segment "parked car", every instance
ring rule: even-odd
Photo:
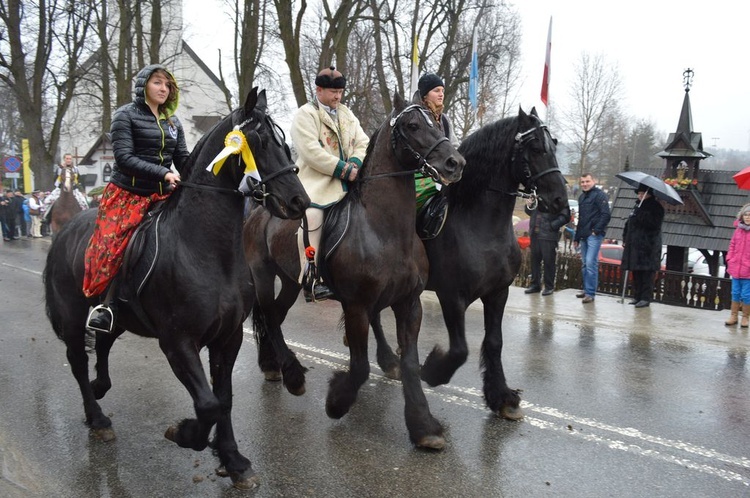
[[[622,260],[623,251],[624,249],[622,245],[618,244],[602,244],[600,248],[599,255],[599,259],[598,257],[600,263],[607,263],[611,264],[620,265]]]
[[[703,275],[710,276],[709,267],[704,255],[700,251],[699,249],[693,248],[688,249],[687,268],[687,273],[692,273],[698,275]],[[666,246],[663,246],[662,251],[662,269],[665,269],[666,261]],[[725,264],[720,264],[718,275],[720,277],[724,277],[726,272]],[[723,257],[719,262],[723,263]]]
[[[697,249],[691,248],[688,253],[688,271],[697,275],[705,275],[710,276],[709,266],[703,254]],[[724,263],[719,265],[718,277],[724,277],[726,270]],[[723,263],[723,257],[719,262]]]

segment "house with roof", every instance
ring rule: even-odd
[[[687,270],[688,248],[697,248],[706,258],[712,275],[717,276],[718,268],[727,250],[733,233],[736,216],[741,207],[750,201],[750,191],[740,190],[732,177],[737,172],[705,169],[700,163],[712,155],[703,150],[702,134],[693,130],[689,93],[693,71],[689,69],[685,71],[685,94],[676,132],[669,135],[665,149],[656,155],[664,159],[664,167],[660,169],[645,169],[639,170],[662,179],[674,187],[683,201],[682,205],[671,205],[661,201],[666,211],[662,228],[663,244],[667,246],[666,270],[682,272]],[[612,216],[607,232],[608,237],[621,240],[625,223],[637,201],[635,190],[623,182],[619,186],[612,205]]]
[[[188,149],[192,150],[202,135],[231,111],[226,96],[231,94],[222,82],[208,67],[182,37],[183,30],[182,1],[165,3],[162,7],[166,35],[161,47],[163,64],[172,72],[180,88],[180,96],[177,115],[184,128]],[[60,148],[61,154],[71,152],[81,174],[81,182],[87,190],[108,182],[114,160],[107,130],[101,130],[101,101],[91,95],[101,94],[95,74],[103,54],[96,52],[86,63],[92,71],[92,81],[88,83],[89,88],[82,87],[72,102],[65,116],[61,130]]]

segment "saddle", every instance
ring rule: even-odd
[[[416,223],[417,233],[421,240],[427,240],[435,238],[441,231],[447,218],[448,212],[448,200],[441,190],[427,200],[419,211],[418,209]]]
[[[128,300],[123,298],[128,296],[139,297],[144,286],[150,277],[159,254],[159,239],[158,235],[160,218],[163,212],[164,201],[159,201],[154,204],[144,217],[142,221],[133,234],[126,248],[119,273],[121,289],[118,296],[121,300]]]
[[[340,244],[348,230],[350,224],[351,214],[351,203],[345,200],[334,207],[324,210],[324,218],[323,229],[325,244],[321,243],[324,252],[320,254],[323,256],[322,260],[326,260],[333,254]]]

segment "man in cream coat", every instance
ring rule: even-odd
[[[332,292],[319,281],[315,263],[316,252],[320,242],[324,215],[323,209],[334,205],[346,195],[349,183],[355,180],[365,155],[369,140],[358,120],[346,106],[340,103],[346,83],[345,77],[332,66],[319,72],[315,79],[316,98],[298,109],[292,122],[291,136],[298,154],[296,164],[299,169],[299,177],[312,202],[306,213],[305,230],[310,244],[305,248],[302,230],[300,234],[301,259],[305,275],[302,280],[305,296],[308,301],[316,301],[331,298]]]

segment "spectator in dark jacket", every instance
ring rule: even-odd
[[[556,255],[561,233],[560,229],[570,221],[571,216],[570,209],[566,206],[559,214],[543,213],[536,209],[532,210],[526,209],[526,213],[530,215],[530,220],[529,224],[531,245],[531,280],[530,285],[525,291],[526,295],[542,291],[543,296],[553,294],[556,270]],[[541,286],[543,272],[544,290]]]
[[[655,273],[659,270],[661,263],[661,257],[662,241],[661,228],[664,217],[664,208],[653,196],[647,187],[639,186],[637,190],[638,200],[634,209],[625,225],[623,235],[623,244],[624,248],[621,266],[622,270],[629,270],[633,276],[633,289],[634,299],[628,304],[633,304],[637,308],[648,307],[653,295]]]
[[[2,223],[3,241],[12,241],[15,230],[15,225],[11,223],[11,218],[14,222],[13,211],[13,205],[12,192],[10,189],[4,192],[0,191],[0,222]],[[11,230],[11,225],[13,225],[13,230]]]
[[[579,197],[579,215],[578,224],[574,238],[574,247],[581,250],[582,265],[583,289],[576,297],[583,298],[583,303],[590,303],[594,301],[598,282],[598,253],[606,233],[606,229],[611,217],[607,193],[596,187],[595,180],[591,173],[584,173],[580,179],[582,193]]]
[[[136,76],[134,101],[121,107],[115,112],[111,127],[112,144],[115,160],[112,178],[103,193],[98,210],[95,229],[86,251],[83,290],[87,297],[100,295],[107,289],[120,267],[128,241],[153,202],[166,198],[180,182],[179,168],[186,162],[189,155],[182,126],[174,114],[178,103],[179,89],[173,76],[161,65],[148,65]],[[115,300],[96,307],[86,326],[93,331],[111,331],[115,316],[113,307]],[[171,170],[173,163],[177,170]]]

